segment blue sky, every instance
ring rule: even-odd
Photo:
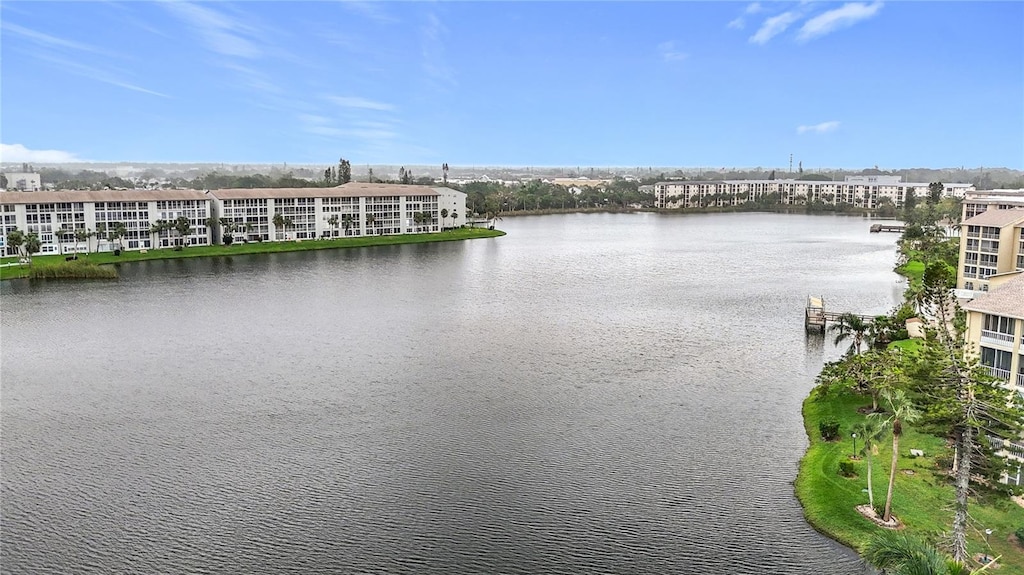
[[[784,167],[791,154],[807,168],[1024,166],[1024,2],[649,2],[190,2],[4,2],[0,5],[0,119],[1,161],[132,161],[141,162],[332,163],[342,156],[357,164],[431,165]]]

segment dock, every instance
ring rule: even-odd
[[[872,224],[869,231],[872,233],[885,232],[889,232],[902,233],[906,226],[894,225]]]
[[[824,334],[829,322],[838,322],[841,316],[846,315],[847,312],[826,311],[824,298],[820,296],[808,296],[805,311],[805,331],[819,331]],[[865,321],[873,321],[876,316],[857,314],[852,314]]]

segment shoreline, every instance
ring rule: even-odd
[[[229,246],[220,245],[210,246],[189,246],[177,251],[170,247],[158,249],[122,251],[119,257],[110,252],[82,253],[77,257],[84,272],[80,275],[63,275],[58,279],[87,279],[97,277],[90,271],[96,268],[132,262],[188,258],[230,256],[332,249],[341,249],[454,241],[500,237],[506,235],[504,231],[479,228],[462,228],[435,233],[353,237],[317,240],[236,243]],[[76,267],[66,260],[66,254],[54,255],[37,255],[33,257],[33,266],[39,271],[57,267]],[[32,279],[33,267],[28,265],[4,265],[0,270],[0,281],[19,279]],[[1,264],[17,263],[18,257],[0,257]]]
[[[548,208],[536,210],[518,210],[498,213],[497,218],[528,216],[586,213],[652,213],[674,215],[732,213],[775,213],[811,215],[832,215],[855,216],[888,220],[900,220],[900,214],[886,215],[878,215],[877,211],[860,208],[852,208],[845,210],[830,210],[818,209],[808,210],[807,206],[793,205],[776,205],[774,206],[733,206],[698,208],[608,207],[578,208]]]

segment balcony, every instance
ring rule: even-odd
[[[999,345],[1003,345],[1011,348],[1015,338],[1014,334],[1009,334],[981,329],[981,341],[987,343],[993,343]]]
[[[1008,369],[1004,369],[990,366],[985,366],[988,370],[991,375],[995,377],[1003,380],[1008,382],[1010,378],[1010,372]]]
[[[1016,374],[1016,385],[1019,391],[1024,392],[1024,372]]]

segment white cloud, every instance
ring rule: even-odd
[[[252,41],[242,36],[247,35],[257,36],[258,31],[251,26],[231,18],[225,14],[200,5],[186,2],[167,2],[163,4],[179,18],[190,24],[200,35],[210,49],[223,55],[253,59],[262,55],[262,50]]]
[[[660,44],[659,43],[658,50],[663,60],[667,62],[670,61],[679,61],[687,59],[689,55],[676,49],[674,41],[668,41]]]
[[[387,103],[375,101],[360,97],[327,96],[326,98],[333,103],[339,106],[347,108],[352,108],[382,111],[390,111],[394,110],[394,106]]]
[[[165,98],[171,98],[170,95],[143,87],[123,79],[116,73],[84,64],[45,54],[36,54],[35,57],[43,61],[48,62],[66,71],[86,78],[129,90]]]
[[[826,35],[834,31],[851,26],[856,23],[870,18],[876,15],[882,7],[882,2],[875,2],[871,4],[860,2],[849,2],[838,8],[823,13],[808,20],[801,28],[797,36],[797,41],[804,42]]]
[[[802,16],[796,11],[789,11],[766,19],[756,33],[749,38],[749,42],[762,45],[766,43],[774,37],[783,32]]]
[[[753,2],[746,7],[741,15],[728,23],[727,27],[734,29],[743,29],[745,26],[745,16],[759,13],[765,10],[764,9],[759,2]]]
[[[4,22],[1,27],[7,31],[23,37],[37,44],[53,48],[65,48],[77,51],[83,51],[102,54],[107,53],[97,48],[90,45],[57,37],[33,30],[8,22]]]
[[[742,17],[738,17],[727,24],[727,27],[733,29],[743,29],[745,26],[745,22]]]
[[[374,2],[364,1],[346,1],[341,4],[349,10],[379,23],[394,23],[398,21],[396,18],[383,9],[383,3],[378,1]]]
[[[71,163],[84,161],[71,152],[57,150],[35,150],[29,149],[21,144],[6,144],[0,143],[0,162],[9,163],[27,162],[30,163]]]
[[[423,39],[421,48],[423,57],[422,68],[428,81],[437,89],[444,91],[457,85],[456,75],[448,64],[445,52],[444,37],[449,32],[443,23],[434,13],[430,13],[420,31]]]
[[[802,134],[809,133],[822,134],[836,130],[840,125],[840,121],[828,121],[813,125],[802,125],[797,127],[797,133]]]

